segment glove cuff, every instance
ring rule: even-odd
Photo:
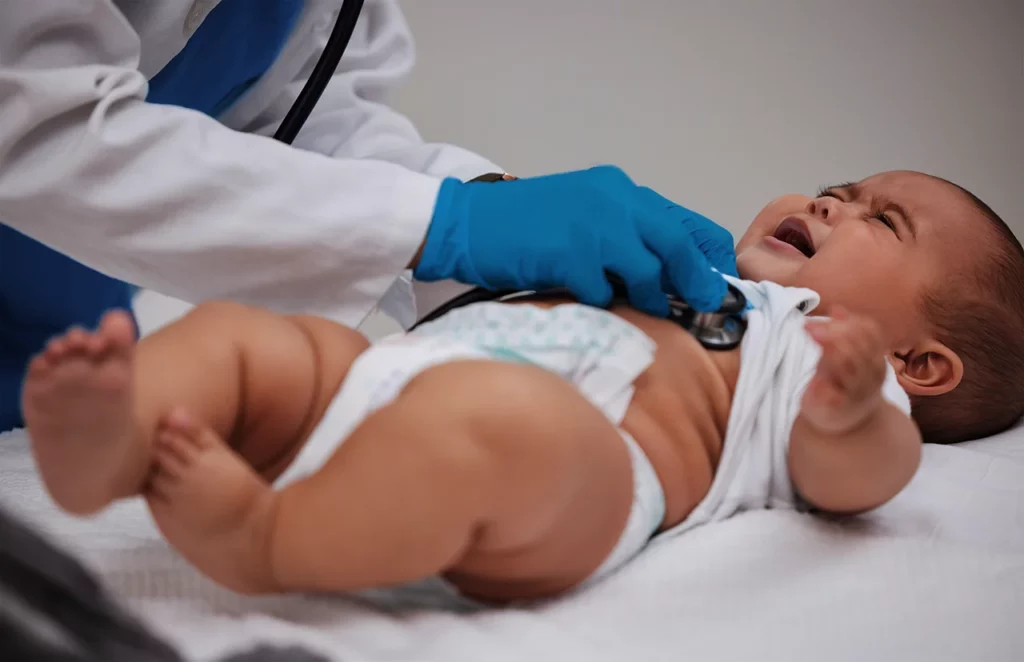
[[[466,242],[458,236],[465,233],[465,220],[458,199],[464,185],[458,178],[451,177],[444,179],[440,187],[428,230],[423,250],[413,276],[418,280],[426,282],[450,279],[454,277],[458,264],[461,260]]]

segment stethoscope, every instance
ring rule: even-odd
[[[740,344],[747,327],[745,316],[747,305],[746,297],[730,283],[726,297],[719,309],[713,312],[697,312],[677,296],[669,296],[669,314],[667,319],[676,323],[692,335],[707,349],[714,351],[725,351],[733,349]],[[540,291],[526,290],[507,290],[495,291],[482,288],[475,288],[446,302],[420,319],[410,330],[437,319],[456,308],[487,301],[507,303],[515,301],[521,302],[573,298],[572,293],[563,287]],[[613,274],[606,274],[614,294],[608,307],[628,304],[627,290],[623,281]]]
[[[341,5],[331,34],[309,77],[278,128],[273,137],[278,140],[287,144],[291,144],[311,113],[327,85],[333,76],[344,52],[351,39],[363,5],[363,0],[344,0]]]
[[[306,121],[333,75],[350,40],[363,5],[363,0],[345,0],[340,7],[332,32],[310,76],[274,134],[274,138],[287,144],[292,142]],[[740,344],[746,329],[745,312],[748,304],[743,294],[730,283],[725,300],[718,310],[708,313],[695,311],[679,297],[669,296],[669,320],[674,321],[691,334],[707,349],[721,351],[733,349]],[[516,290],[495,291],[482,288],[475,288],[443,304],[420,320],[413,328],[436,319],[456,308],[484,301],[510,302],[572,297],[572,293],[563,288],[540,291]],[[622,280],[613,274],[608,274],[608,279],[614,291],[610,305],[628,305],[627,291]],[[500,174],[486,181],[501,181]]]

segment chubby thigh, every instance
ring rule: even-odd
[[[633,501],[633,475],[630,453],[617,428],[563,378],[535,366],[485,360],[463,360],[435,366],[412,378],[396,399],[364,420],[317,473],[290,486],[281,493],[272,553],[277,580],[290,588],[348,589],[401,583],[441,573],[467,595],[486,600],[503,601],[551,596],[578,585],[596,570],[614,548],[625,527]]]
[[[182,407],[209,426],[268,480],[273,480],[299,448],[325,410],[354,360],[370,343],[358,332],[322,318],[303,316],[282,316],[265,309],[224,301],[211,301],[196,306],[187,316],[140,340],[135,353],[135,413],[141,437],[148,441],[159,421],[172,407]]]

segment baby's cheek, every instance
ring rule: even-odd
[[[879,317],[888,310],[888,299],[899,291],[898,280],[894,280],[885,260],[872,261],[870,252],[863,250],[835,250],[838,246],[831,246],[832,250],[822,251],[806,264],[797,274],[797,285],[814,290],[821,296],[821,314],[827,314],[833,305],[841,305],[853,312]]]
[[[788,194],[775,199],[768,203],[757,215],[737,244],[737,252],[742,251],[766,236],[773,233],[778,225],[785,217],[803,211],[811,200],[808,196],[798,194]]]
[[[736,247],[737,255],[755,245],[766,236],[773,234],[784,215],[777,218],[767,215],[762,212],[745,231],[737,243]]]
[[[752,268],[756,263],[750,250],[743,250],[739,247],[742,245],[742,239],[737,248],[736,259],[737,270],[740,278],[752,280],[755,279],[752,273]]]
[[[745,250],[738,251],[736,263],[739,276],[743,279],[757,281],[768,280],[786,286],[794,285],[794,279],[800,268],[800,264],[791,259],[783,258],[767,250],[762,246],[756,244]]]
[[[766,205],[758,215],[754,222],[756,222],[763,217],[774,217],[776,222],[781,221],[785,216],[805,211],[812,199],[804,194],[787,194],[773,200]]]

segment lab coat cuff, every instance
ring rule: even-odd
[[[425,239],[438,195],[441,181],[431,177],[415,177],[396,197],[397,236],[394,237],[396,244],[403,248],[395,253],[403,257],[403,263],[395,271],[398,275],[387,287],[377,306],[378,310],[394,320],[404,328],[410,328],[417,318],[417,307],[413,284],[412,271],[405,268],[419,249]]]

